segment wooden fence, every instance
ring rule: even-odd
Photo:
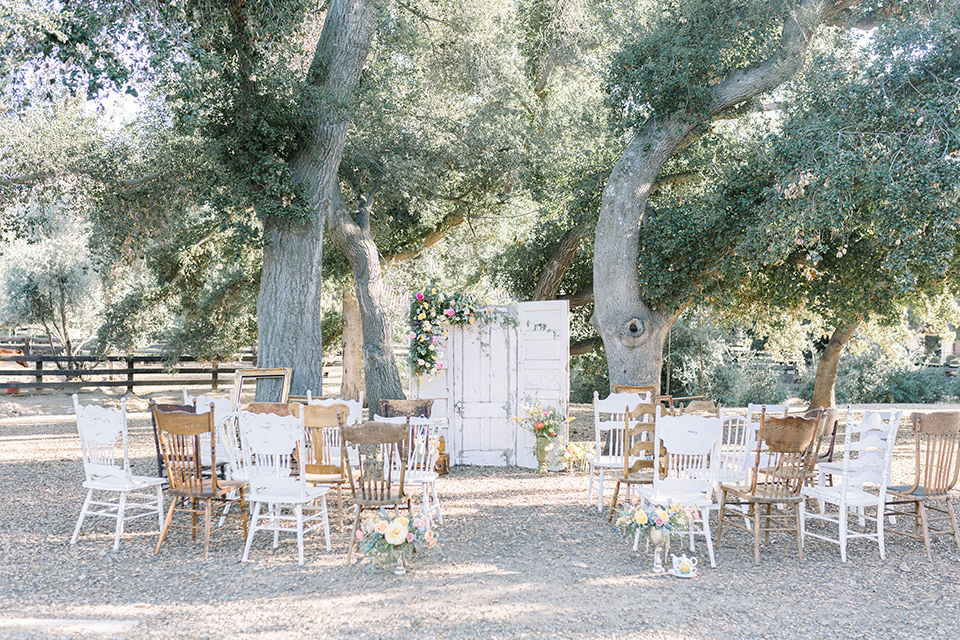
[[[20,378],[27,377],[26,381],[0,381],[0,390],[21,389],[35,389],[39,392],[44,389],[75,389],[87,387],[127,387],[127,392],[132,393],[135,386],[155,386],[175,384],[181,386],[210,386],[216,392],[221,381],[220,376],[226,374],[231,385],[235,370],[254,366],[252,358],[226,364],[216,363],[208,364],[191,357],[183,357],[174,369],[164,368],[164,357],[151,355],[113,356],[18,355],[0,358],[0,380],[14,376]],[[155,375],[163,376],[158,378],[146,378]],[[16,363],[28,364],[26,368]]]

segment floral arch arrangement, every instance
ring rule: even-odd
[[[431,287],[421,292],[416,293],[411,300],[409,311],[410,340],[409,361],[412,371],[416,376],[434,375],[443,369],[443,364],[439,360],[442,354],[439,343],[450,334],[441,324],[460,325],[484,324],[498,317],[490,306],[481,307],[473,298],[461,293],[447,295],[438,292],[436,287]]]

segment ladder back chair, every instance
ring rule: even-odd
[[[633,486],[643,484],[652,484],[655,470],[654,465],[654,433],[656,416],[663,410],[659,404],[642,403],[625,413],[624,419],[623,468],[612,473],[615,480],[615,488],[611,504],[608,520],[613,520],[621,486],[626,484],[628,493]]]
[[[420,487],[422,492],[422,508],[424,517],[431,521],[435,519],[438,524],[443,525],[439,498],[436,488],[436,481],[440,475],[436,470],[436,463],[439,452],[440,438],[437,434],[436,428],[445,422],[441,419],[406,417],[397,417],[391,418],[375,415],[374,421],[397,425],[406,425],[408,432],[408,438],[405,444],[407,460],[403,483]],[[398,469],[400,464],[399,459],[396,463]]]
[[[348,555],[348,565],[352,563],[354,549],[357,543],[356,533],[360,525],[361,511],[392,507],[398,512],[401,505],[411,510],[411,499],[404,491],[404,477],[407,458],[406,443],[409,437],[406,424],[396,425],[370,421],[359,425],[341,427],[341,442],[342,458],[348,459],[348,448],[355,447],[358,452],[357,471],[348,465],[347,472],[355,509],[354,525],[350,538],[350,549]],[[400,460],[399,469],[395,468],[394,460]]]
[[[380,415],[387,417],[408,417],[429,418],[431,413],[434,399],[412,399],[408,400],[398,399],[384,399],[380,401]]]
[[[159,530],[163,523],[163,502],[162,491],[163,479],[132,474],[129,453],[125,398],[121,400],[120,410],[93,405],[81,406],[76,393],[72,397],[77,422],[85,479],[83,486],[87,492],[70,544],[76,544],[82,526],[87,515],[116,519],[113,549],[118,550],[125,522],[151,516],[156,516]],[[117,494],[116,500],[112,501],[105,497],[93,498],[98,494]]]
[[[359,424],[363,419],[363,411],[364,391],[359,392],[359,399],[327,398],[314,398],[308,388],[306,395],[306,404],[309,405],[326,406],[325,407],[342,404],[348,408],[349,414],[344,421],[344,425],[350,425]]]
[[[960,533],[955,512],[948,492],[956,487],[960,474],[960,412],[912,413],[910,417],[915,435],[914,468],[914,482],[910,485],[889,487],[884,515],[889,517],[902,516],[914,518],[914,534],[887,528],[888,532],[923,540],[928,559],[932,559],[930,542],[932,537],[952,534],[957,545],[960,550]],[[933,524],[947,522],[947,527],[941,529]]]
[[[754,564],[760,563],[760,537],[763,532],[766,545],[771,532],[796,532],[799,558],[802,563],[803,551],[803,498],[800,493],[806,478],[813,468],[819,448],[820,410],[811,419],[797,416],[780,418],[768,417],[765,410],[761,410],[758,437],[748,484],[721,483],[720,514],[717,533],[718,546],[725,526],[731,526],[752,533],[754,540]],[[752,521],[752,528],[741,522],[748,513]],[[743,504],[750,508],[748,512],[741,511]],[[792,506],[792,513],[786,508]]]
[[[350,409],[345,403],[337,403],[329,406],[311,404],[305,405],[302,409],[306,439],[304,469],[306,482],[312,485],[321,485],[335,488],[337,492],[338,530],[343,530],[343,486],[348,483],[348,475],[346,469],[348,462],[342,455],[340,427],[348,424]]]
[[[603,512],[603,493],[605,486],[607,472],[623,468],[623,450],[625,414],[642,402],[650,402],[650,392],[641,395],[630,393],[613,393],[601,400],[595,390],[594,395],[594,421],[595,439],[594,456],[588,465],[588,505],[592,502],[594,479],[597,479],[598,513]]]
[[[204,556],[208,558],[211,527],[211,514],[213,501],[225,506],[234,501],[239,503],[240,512],[229,516],[242,518],[244,538],[247,534],[247,512],[244,497],[244,482],[219,479],[216,475],[209,473],[203,462],[201,451],[208,450],[212,464],[216,466],[216,432],[212,412],[201,414],[184,411],[167,411],[151,401],[151,410],[173,500],[167,514],[155,552],[159,553],[176,512],[189,513],[193,522],[188,526],[172,525],[176,528],[189,528],[196,540],[198,515],[203,514]],[[200,501],[204,504],[203,510],[198,509]]]

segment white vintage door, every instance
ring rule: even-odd
[[[516,332],[511,324],[492,322],[479,327],[473,326],[461,327],[451,334],[453,341],[453,395],[454,405],[451,426],[452,437],[456,445],[455,463],[490,466],[515,465],[516,437],[511,419],[514,408],[516,345]],[[512,315],[513,309],[505,307],[497,310]]]
[[[522,407],[525,400],[540,401],[542,406],[553,406],[565,414],[569,400],[569,327],[568,304],[564,299],[555,301],[527,302],[518,304],[518,343],[517,390],[518,406]],[[517,464],[526,467],[537,466],[533,450],[535,437],[522,429],[518,435]],[[563,433],[563,443],[567,442],[566,428]],[[556,450],[551,455],[551,460],[561,452]]]

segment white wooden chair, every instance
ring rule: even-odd
[[[902,410],[887,410],[881,411],[869,410],[864,411],[861,424],[866,422],[874,416],[878,416],[881,422],[888,430],[892,429],[894,434],[898,433],[902,415]],[[842,472],[842,461],[835,461],[831,462],[819,462],[817,467],[818,471],[818,486],[825,486],[830,483],[828,477]],[[892,474],[892,458],[891,456],[888,472]],[[847,424],[850,424],[850,409],[848,406]]]
[[[116,521],[113,550],[118,550],[125,522],[141,518],[156,516],[158,524],[158,533],[163,525],[163,513],[162,478],[133,475],[130,464],[125,399],[121,399],[120,410],[106,408],[96,405],[80,406],[78,396],[73,394],[73,401],[81,447],[85,478],[83,485],[87,493],[70,543],[76,544],[83,522],[88,515],[111,518]],[[108,494],[118,494],[115,502],[104,498],[94,500],[95,493]],[[120,451],[116,448],[119,440]]]
[[[213,406],[214,424],[219,428],[222,422],[238,410],[231,399],[207,395],[192,396],[187,392],[186,388],[182,388],[183,404],[189,406],[194,406],[197,414],[207,413]],[[228,461],[230,456],[226,448],[230,445],[229,440],[221,439],[219,432],[216,443],[216,458],[224,463]],[[203,463],[209,467],[209,453],[205,446],[201,451]],[[207,444],[202,438],[202,443]]]
[[[706,541],[711,567],[716,567],[712,537],[709,524],[709,510],[719,508],[719,504],[713,499],[714,465],[719,458],[723,429],[720,418],[692,415],[662,416],[658,407],[654,436],[654,469],[666,468],[665,476],[655,472],[652,485],[637,487],[641,502],[666,507],[672,504],[694,507],[701,517],[690,522],[690,550],[694,551],[694,535],[703,535]],[[634,550],[639,542],[639,531],[634,540]],[[664,454],[668,458],[665,464],[660,460]]]
[[[750,424],[747,418],[734,414],[725,414],[721,411],[722,437],[720,451],[715,471],[715,482],[746,483],[749,466],[749,457],[755,448],[756,433]]]
[[[747,421],[753,428],[755,436],[759,428],[759,418],[765,407],[767,417],[787,417],[789,406],[785,404],[773,405],[775,404],[759,404],[749,403],[747,406]]]
[[[349,415],[344,426],[351,426],[360,423],[363,419],[363,407],[364,395],[361,390],[359,400],[350,400],[335,398],[324,399],[318,398],[313,398],[310,390],[306,390],[307,405],[312,405],[328,407],[337,404],[343,404],[347,406],[349,410]]]
[[[436,481],[439,475],[435,470],[439,447],[439,437],[436,430],[446,421],[442,419],[407,417],[385,417],[376,414],[373,421],[397,425],[409,425],[409,440],[407,446],[407,462],[403,481],[405,486],[420,485],[422,492],[422,507],[424,516],[431,520],[435,519],[438,524],[443,524],[439,498],[436,488]]]
[[[833,486],[825,486],[824,471],[820,471],[820,484],[815,487],[804,487],[800,492],[806,499],[816,499],[820,506],[820,512],[802,511],[805,521],[816,520],[837,525],[838,533],[836,538],[813,532],[804,526],[804,536],[832,542],[840,546],[841,562],[845,562],[848,539],[861,538],[877,542],[881,559],[885,558],[883,517],[892,464],[893,452],[900,420],[885,422],[877,412],[869,412],[860,424],[853,426],[849,409],[844,439],[843,457],[838,470],[833,471]],[[876,524],[876,531],[849,532],[848,521],[851,509],[856,509],[862,527],[868,519]],[[824,512],[825,503],[836,505],[838,510],[836,516]],[[864,509],[870,507],[876,508],[875,518],[865,514]],[[876,487],[871,491],[864,490],[864,485],[868,483]]]
[[[594,479],[598,480],[598,512],[603,512],[603,493],[607,471],[622,469],[624,465],[624,437],[626,413],[633,410],[641,403],[650,402],[649,392],[644,399],[640,394],[626,393],[614,393],[601,400],[595,390],[594,401],[595,450],[594,459],[589,461],[588,494],[588,504],[592,503]]]
[[[242,411],[239,418],[241,439],[245,456],[250,460],[249,473],[250,500],[253,504],[251,523],[242,558],[243,562],[247,562],[255,533],[261,530],[274,531],[273,547],[278,548],[280,532],[296,533],[299,565],[304,565],[304,534],[323,528],[327,552],[331,550],[330,535],[326,499],[329,488],[307,486],[302,469],[294,476],[292,472],[293,455],[298,460],[304,460],[304,428],[302,418],[265,413],[260,415]],[[264,505],[268,505],[266,512],[261,514]],[[294,513],[283,514],[284,508]]]

